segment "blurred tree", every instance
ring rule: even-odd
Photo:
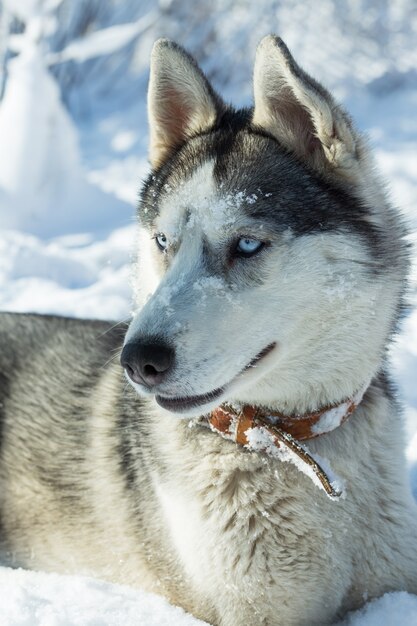
[[[59,87],[48,68],[48,55],[45,51],[45,37],[53,33],[56,28],[56,19],[53,13],[61,0],[51,0],[44,2],[34,1],[22,3],[14,14],[26,25],[21,34],[9,35],[8,46],[17,56],[8,59],[8,78],[3,98],[0,104],[0,135],[3,149],[0,154],[0,222],[12,227],[49,235],[67,231],[72,228],[82,230],[99,218],[103,223],[117,203],[87,181],[82,166],[78,143],[78,131],[62,102]],[[84,55],[97,53],[90,44]],[[77,51],[77,46],[73,46],[73,56]],[[119,32],[119,43],[124,41]]]

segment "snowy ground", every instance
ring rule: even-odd
[[[17,570],[13,571],[0,567],[0,625],[5,626],[201,626],[207,624],[185,613],[181,608],[170,606],[163,598],[126,587],[86,578]],[[389,594],[370,603],[363,609],[350,615],[335,626],[417,626],[417,597],[403,592]]]
[[[120,320],[130,316],[130,263],[135,244],[134,211],[138,188],[147,170],[145,147],[147,134],[144,114],[146,71],[137,78],[137,92],[119,107],[104,112],[96,94],[90,102],[85,85],[66,96],[74,110],[100,110],[100,114],[77,117],[76,126],[60,104],[56,85],[50,81],[26,41],[26,62],[11,66],[4,99],[0,105],[0,168],[0,308],[4,310],[42,312]],[[310,71],[330,85],[349,108],[361,129],[368,131],[381,169],[389,185],[393,201],[402,209],[410,225],[410,240],[417,243],[417,80],[413,65],[410,42],[415,40],[416,12],[408,0],[397,0],[388,11],[389,3],[347,2],[350,22],[346,25],[327,0],[319,0],[309,12],[310,3],[294,1],[279,4],[276,30],[291,44],[295,54]],[[0,569],[0,626],[119,626],[188,625],[201,623],[159,598],[130,589],[82,578]],[[206,9],[200,6],[201,22],[182,13],[176,2],[159,3],[164,20],[139,40],[132,56],[136,67],[146,68],[150,43],[156,35],[172,33],[197,53],[200,40],[207,43],[201,58],[206,69],[231,100],[247,103],[250,94],[249,55],[242,53],[255,36],[251,25],[256,22],[256,38],[271,29],[272,4],[260,0],[258,9],[253,3],[227,2],[228,20],[220,4],[206,25]],[[410,310],[391,355],[407,418],[407,453],[412,488],[417,499],[417,311]],[[417,598],[402,592],[376,600],[344,622],[344,626],[377,626],[417,625]],[[30,138],[31,154],[11,169],[13,153],[22,145],[22,155]],[[410,306],[417,303],[417,264],[410,283]],[[117,37],[127,37],[131,31],[117,31],[112,41],[117,50]],[[141,17],[137,2],[132,4],[132,21]],[[374,40],[368,21],[381,34],[381,41]],[[41,130],[52,123],[54,131],[48,139]],[[62,180],[72,181],[68,193],[62,194]],[[89,54],[91,44],[75,50],[78,55]],[[96,65],[88,68],[98,85]],[[158,5],[151,0],[143,5],[153,10]],[[261,7],[265,12],[264,20],[256,20]],[[375,6],[385,7],[376,20]],[[401,21],[410,6],[409,19]],[[7,91],[14,81],[17,91]],[[388,37],[390,25],[396,36]],[[106,51],[105,39],[98,43]]]

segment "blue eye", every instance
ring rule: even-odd
[[[165,251],[167,248],[168,244],[166,236],[163,233],[159,233],[154,236],[154,238],[156,242],[159,249]]]
[[[235,250],[237,254],[245,257],[249,257],[254,255],[261,250],[264,246],[264,242],[251,238],[245,237],[238,240]]]

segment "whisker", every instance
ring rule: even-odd
[[[100,369],[104,369],[105,368],[112,363],[117,360],[120,356],[121,352],[120,348],[118,348],[112,351],[116,352],[104,363],[104,364],[100,366]]]
[[[105,335],[113,330],[119,326],[125,325],[127,327],[129,324],[131,317],[129,317],[117,322],[103,332],[98,335],[98,338],[105,336]]]

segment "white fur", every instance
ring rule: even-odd
[[[365,600],[392,589],[417,590],[415,557],[417,537],[415,510],[398,461],[403,443],[397,418],[393,420],[385,400],[374,398],[366,409],[361,408],[344,427],[309,444],[311,451],[327,459],[346,485],[346,499],[333,503],[291,464],[274,461],[258,455],[240,455],[210,433],[200,442],[193,440],[193,429],[185,435],[192,443],[184,448],[184,439],[175,435],[172,418],[167,416],[161,424],[170,443],[161,448],[171,461],[171,479],[158,482],[158,493],[169,533],[189,585],[191,597],[203,606],[195,613],[214,623],[226,626],[269,624],[284,626],[328,625],[337,615],[361,605]],[[385,449],[390,449],[392,457],[387,459]],[[391,478],[384,481],[384,470]]]

